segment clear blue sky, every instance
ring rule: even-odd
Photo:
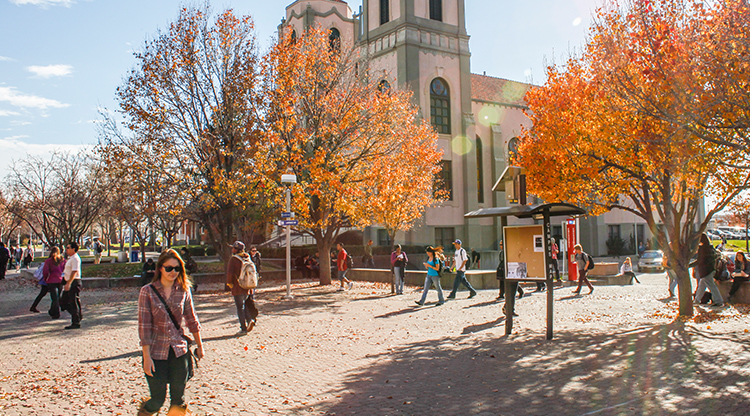
[[[158,28],[165,28],[177,15],[181,2],[172,0],[0,0],[0,178],[4,177],[11,159],[23,158],[27,153],[46,154],[54,148],[72,150],[97,142],[94,122],[98,117],[97,109],[102,106],[116,111],[115,90],[135,62],[133,55]],[[470,38],[472,72],[539,84],[544,82],[544,63],[555,59],[560,63],[571,49],[579,48],[583,44],[590,22],[592,10],[599,0],[466,0],[466,23]],[[215,11],[230,7],[240,14],[250,14],[256,22],[260,46],[267,48],[290,0],[224,0],[211,2]],[[348,2],[354,13],[360,8],[361,0]]]

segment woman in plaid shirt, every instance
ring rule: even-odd
[[[162,302],[151,287],[156,289],[169,306],[173,316],[180,325],[184,321],[197,343],[196,355],[199,359],[203,357],[203,346],[200,334],[200,325],[194,311],[192,296],[189,288],[191,284],[190,279],[186,274],[184,262],[175,250],[169,249],[162,253],[157,262],[154,277],[151,284],[141,287],[138,304],[138,317],[140,341],[143,351],[143,365],[150,391],[151,397],[142,403],[138,415],[140,416],[153,415],[159,411],[166,397],[167,384],[170,384],[170,411],[175,410],[183,415],[187,409],[184,397],[184,392],[187,380],[190,356],[187,351],[189,347],[181,328],[179,330],[172,321]]]

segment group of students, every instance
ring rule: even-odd
[[[30,265],[34,260],[34,250],[32,245],[28,245],[26,249],[22,249],[18,243],[14,249],[12,246],[6,247],[4,243],[0,242],[0,268],[3,270],[0,273],[0,280],[5,279],[5,271],[14,269],[18,272],[22,267],[28,269]]]
[[[722,307],[725,303],[717,282],[732,280],[732,286],[729,292],[727,302],[732,302],[732,298],[740,288],[743,283],[750,280],[750,263],[742,251],[736,252],[734,262],[728,261],[723,256],[721,252],[713,247],[707,235],[703,233],[700,239],[697,257],[693,270],[693,277],[697,279],[697,286],[693,298],[694,304],[705,303],[704,297],[706,290],[710,291],[711,306]],[[676,284],[676,275],[665,263],[665,268],[670,276],[669,294],[673,297]]]

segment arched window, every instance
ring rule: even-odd
[[[446,82],[443,79],[437,78],[430,83],[430,97],[431,123],[439,134],[451,134],[450,123],[450,99],[449,90]]]
[[[390,86],[389,82],[386,80],[381,80],[379,83],[377,88],[380,93],[387,93],[389,92],[391,87]]]
[[[331,28],[329,32],[329,44],[330,48],[336,51],[340,51],[341,43],[340,36],[340,32],[339,30],[335,28]]]
[[[508,145],[508,164],[516,163],[515,159],[517,155],[519,143],[519,139],[516,137],[514,137],[509,140]]]
[[[380,0],[380,25],[382,25],[388,22],[389,22],[389,1],[391,0]]]
[[[291,40],[293,44],[297,39],[297,34],[296,30],[293,29],[291,35]]]
[[[429,14],[431,20],[442,21],[442,0],[429,0]]]
[[[476,153],[477,175],[477,195],[478,203],[484,203],[484,190],[483,167],[483,153],[481,137],[477,136],[475,149]]]

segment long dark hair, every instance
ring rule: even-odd
[[[159,257],[156,264],[156,269],[152,283],[160,281],[162,268],[165,262],[170,259],[176,259],[181,269],[178,275],[177,280],[178,283],[183,290],[187,291],[192,284],[190,277],[186,274],[185,264],[178,252],[173,249],[166,249]]]
[[[50,250],[50,253],[48,258],[53,259],[54,263],[58,265],[62,262],[63,258],[60,252],[60,250],[58,246],[52,246]]]
[[[739,251],[735,254],[735,262],[740,261],[744,264],[747,261],[744,252],[740,251]],[[741,256],[741,260],[739,259]]]

